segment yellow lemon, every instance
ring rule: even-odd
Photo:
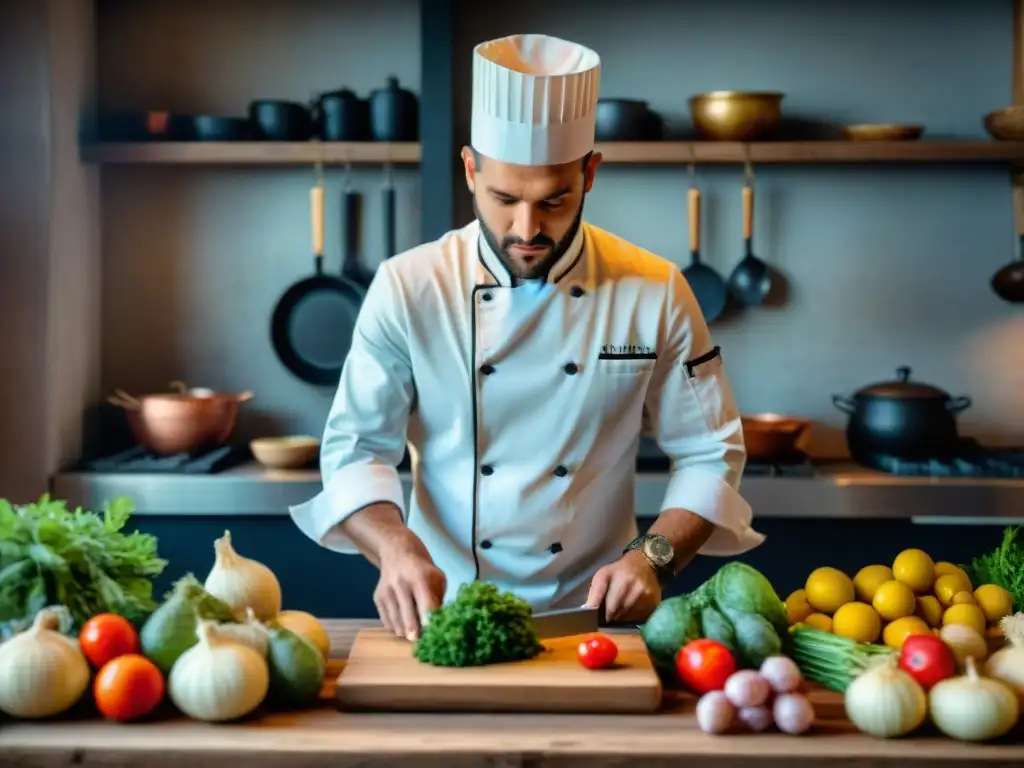
[[[915,616],[907,616],[895,620],[885,626],[883,633],[883,641],[886,646],[899,650],[907,637],[911,635],[925,635],[932,634],[932,631],[923,620]]]
[[[832,627],[833,633],[863,643],[874,643],[878,638],[881,632],[881,621],[879,616],[872,606],[862,602],[851,602],[840,607],[833,616]]]
[[[883,619],[892,621],[913,615],[917,606],[916,598],[910,586],[901,581],[893,580],[881,585],[876,592],[872,604],[874,608]]]
[[[961,604],[957,604],[947,608],[943,615],[943,626],[954,624],[959,624],[969,626],[980,634],[984,634],[986,627],[986,622],[985,615],[977,605]]]
[[[787,612],[789,624],[792,625],[803,621],[813,610],[807,601],[806,592],[802,589],[798,589],[793,592],[786,598],[785,605]]]
[[[883,565],[869,565],[859,570],[853,579],[857,600],[870,604],[878,587],[883,583],[894,579],[893,571],[887,566]]]
[[[810,613],[803,621],[803,623],[816,629],[826,632],[831,632],[833,624],[832,618],[822,613]]]
[[[934,564],[934,571],[935,579],[945,575],[959,575],[969,582],[969,578],[964,570],[951,562],[942,561]]]
[[[974,593],[975,603],[980,607],[989,623],[994,623],[1013,612],[1013,600],[1009,592],[1001,586],[994,584],[986,584],[978,587]]]
[[[901,552],[894,561],[892,569],[895,579],[907,584],[915,592],[924,593],[929,591],[934,581],[934,565],[930,555],[919,549],[908,549]]]
[[[804,588],[808,602],[816,611],[827,614],[833,614],[839,607],[854,600],[855,592],[852,580],[844,573],[837,569],[829,567],[821,567],[813,571],[808,578]]]
[[[953,597],[959,592],[971,590],[971,585],[965,574],[950,574],[939,576],[935,581],[933,589],[935,595],[944,606],[948,606],[952,604]]]
[[[954,595],[950,605],[974,605],[976,604],[972,593],[968,591],[960,591]]]
[[[943,612],[943,608],[936,597],[931,595],[926,595],[917,598],[917,603],[915,615],[924,620],[929,626],[934,628],[941,626]]]

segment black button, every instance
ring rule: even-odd
[[[573,285],[570,289],[569,293],[573,298],[578,298],[584,295],[584,291],[581,287],[577,285]]]
[[[563,547],[560,542],[556,542],[550,545],[549,550],[552,554],[557,554],[563,551]]]
[[[481,549],[490,549],[492,546],[492,542],[489,540],[482,540],[479,545]]]
[[[492,298],[492,294],[489,292],[485,292],[481,294],[481,297],[483,301],[490,301]]]
[[[564,466],[560,465],[554,469],[554,475],[559,478],[564,477],[568,474],[568,469]]]
[[[494,470],[490,465],[483,465],[480,467],[480,471],[483,476],[489,476],[493,474]]]
[[[484,364],[479,369],[482,374],[486,376],[492,374],[495,370],[494,366],[490,364]]]
[[[577,364],[569,362],[565,365],[563,369],[566,374],[571,375],[575,375],[579,369]]]

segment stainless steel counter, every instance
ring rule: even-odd
[[[966,478],[946,479],[893,476],[848,465],[825,465],[815,477],[780,477],[748,476],[743,481],[742,492],[759,518],[912,519],[919,523],[940,522],[946,523],[1001,524],[1024,518],[1024,480],[1001,480]],[[55,497],[67,499],[73,504],[95,509],[108,499],[124,495],[132,497],[139,515],[286,515],[288,506],[310,498],[321,488],[318,471],[274,471],[252,464],[212,475],[62,473],[53,478],[51,490]],[[654,517],[659,511],[668,478],[663,474],[638,474],[636,489],[636,508],[638,516]],[[412,484],[408,475],[402,477],[408,495]]]

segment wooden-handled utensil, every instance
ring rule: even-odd
[[[728,285],[729,291],[738,302],[746,306],[760,306],[772,288],[772,278],[768,265],[754,254],[752,244],[754,205],[754,178],[752,165],[748,157],[745,166],[745,181],[742,192],[742,206],[744,249],[744,256],[730,276]]]
[[[314,274],[295,283],[280,298],[272,316],[271,327],[272,344],[281,362],[289,371],[302,380],[315,385],[336,386],[351,344],[354,327],[364,295],[363,288],[339,275],[326,274],[323,267],[324,233],[324,193],[322,169],[318,163],[315,184],[310,191],[312,237],[314,256]]]
[[[727,291],[724,279],[713,269],[701,261],[700,251],[701,241],[701,194],[695,180],[695,167],[691,163],[690,168],[691,183],[688,192],[688,212],[690,239],[690,264],[684,269],[683,273],[695,296],[706,321],[710,322],[719,316],[726,306]]]

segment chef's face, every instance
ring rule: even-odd
[[[554,166],[524,166],[505,163],[479,156],[468,146],[462,152],[467,184],[473,196],[474,210],[488,244],[513,276],[520,279],[542,278],[570,246],[581,224],[585,194],[591,190],[601,154],[594,153],[581,160]]]

